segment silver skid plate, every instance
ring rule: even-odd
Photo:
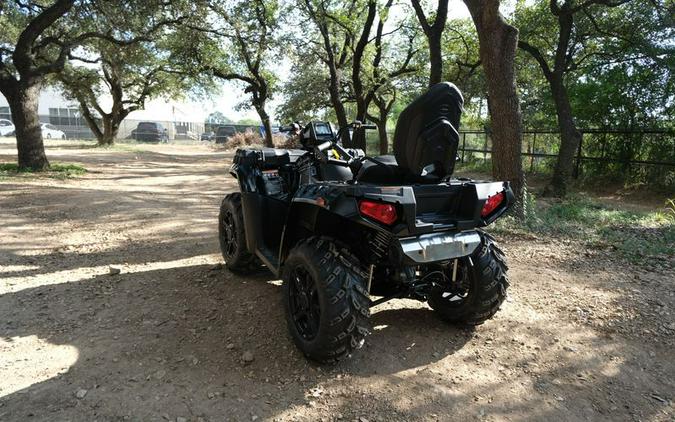
[[[427,263],[447,260],[469,255],[474,252],[481,242],[481,239],[478,233],[474,231],[454,233],[437,233],[421,235],[416,237],[404,238],[399,240],[403,253],[417,263]]]

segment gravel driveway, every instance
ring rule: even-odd
[[[648,268],[632,265],[606,251],[588,249],[572,239],[500,238],[510,260],[511,296],[494,319],[471,331],[442,323],[427,306],[410,300],[396,300],[372,309],[373,332],[359,353],[335,366],[320,367],[306,362],[287,336],[280,299],[280,282],[266,273],[243,279],[220,266],[216,219],[220,198],[236,187],[226,171],[232,154],[203,145],[160,145],[99,149],[76,143],[51,142],[47,153],[52,161],[82,163],[89,171],[85,176],[64,180],[28,176],[0,178],[0,421],[249,421],[260,420],[297,421],[519,420],[674,420],[675,372],[675,271],[670,265]],[[13,144],[0,142],[0,162],[14,161]]]

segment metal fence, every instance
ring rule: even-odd
[[[648,167],[653,174],[671,172],[675,171],[675,129],[651,128],[647,129],[580,129],[582,139],[575,157],[575,176],[586,168],[601,173],[631,171],[635,166]],[[204,133],[212,135],[204,139],[213,140],[220,133],[229,136],[238,132],[252,131],[264,135],[260,125],[243,125],[171,120],[142,120],[126,119],[121,123],[117,138],[121,140],[126,139],[134,139],[141,130],[139,123],[154,123],[167,140],[189,140],[200,141]],[[522,155],[525,170],[532,173],[545,168],[551,168],[557,157],[560,145],[560,132],[556,130],[527,129],[523,131]],[[473,162],[480,160],[486,163],[492,156],[492,141],[489,131],[468,129],[460,131],[460,142],[458,153],[462,163]],[[51,128],[62,131],[66,139],[95,139],[93,134],[82,117],[77,114],[65,116],[61,114],[40,115],[40,120]],[[367,134],[368,152],[376,154],[379,150],[377,132],[370,130]],[[389,133],[390,149],[394,133]],[[273,133],[279,128],[273,127]]]
[[[167,120],[148,120],[126,119],[121,122],[117,137],[119,139],[135,139],[137,133],[143,133],[144,129],[138,125],[142,123],[153,123],[160,131],[165,133],[169,140],[200,140],[203,133],[216,132],[218,127],[226,126],[230,133],[243,132],[250,130],[256,132],[260,132],[260,126],[254,125],[239,125],[219,124],[191,121]],[[48,126],[42,132],[52,138],[56,136],[54,131],[50,133],[47,129],[61,131],[66,139],[95,139],[94,134],[81,116],[76,115],[63,116],[62,115],[39,115],[40,122]],[[0,118],[11,121],[11,116],[0,114]]]
[[[196,140],[200,139],[200,135],[204,132],[205,126],[204,122],[168,121],[170,120],[143,120],[125,119],[120,125],[117,137],[119,139],[134,139],[134,131],[141,132],[144,130],[139,128],[139,124],[144,123],[152,123],[157,125],[158,129],[166,134],[169,140]],[[39,119],[43,126],[43,137],[55,138],[53,137],[61,138],[56,131],[61,131],[66,139],[96,139],[93,133],[82,117],[76,116],[40,115]]]
[[[159,130],[165,132],[168,140],[193,140],[197,141],[201,140],[204,133],[216,133],[219,127],[226,127],[228,134],[250,131],[258,134],[261,130],[261,126],[255,125],[221,124],[187,121],[151,120],[126,119],[121,123],[117,137],[119,140],[130,139],[137,139],[139,134],[144,133],[144,129],[138,125],[142,123],[151,123],[157,125]],[[70,119],[66,121],[62,118],[51,116],[40,116],[40,121],[51,125],[65,133],[67,139],[95,139],[95,136],[86,123],[82,118]]]
[[[121,122],[117,136],[117,140],[135,140],[142,141],[157,138],[162,141],[187,140],[199,141],[203,139],[212,141],[218,136],[225,137],[249,131],[256,133],[264,138],[264,129],[262,125],[250,124],[246,125],[222,123],[214,123],[199,121],[126,119]],[[96,138],[84,119],[79,113],[39,115],[39,119],[43,126],[43,138],[74,139],[86,140]],[[8,111],[0,110],[0,123],[12,122],[11,116]],[[12,129],[3,126],[0,130],[0,136],[12,136]],[[279,128],[273,125],[272,132],[277,133]],[[70,112],[70,109],[63,109]]]
[[[611,167],[628,170],[633,166],[652,166],[675,171],[675,130],[665,129],[579,129],[583,136],[575,157],[575,177],[579,174],[585,166],[592,166],[596,168]],[[534,172],[543,165],[550,167],[557,157],[560,145],[560,132],[556,130],[524,130],[523,134],[522,153],[525,169],[530,172]],[[487,161],[492,155],[492,143],[489,131],[467,130],[460,132],[460,142],[458,153],[462,163],[478,160]]]

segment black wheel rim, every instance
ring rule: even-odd
[[[289,282],[289,292],[290,312],[295,326],[299,334],[306,340],[312,340],[318,333],[320,321],[320,304],[315,281],[303,266],[297,266],[292,270]]]
[[[454,264],[450,264],[446,271],[447,282],[439,289],[438,294],[442,300],[451,306],[458,307],[465,303],[472,293],[472,285],[469,272],[470,270],[468,262],[460,259],[457,264],[457,269],[455,281],[452,281],[453,267]]]
[[[237,235],[235,227],[234,216],[231,211],[226,211],[223,216],[221,221],[223,248],[223,252],[228,258],[232,257],[236,253],[237,247]]]

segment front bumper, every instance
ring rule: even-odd
[[[402,238],[398,240],[400,249],[404,256],[416,264],[423,264],[448,260],[470,255],[477,249],[481,242],[481,238],[477,231],[468,231],[457,233],[447,232],[426,234],[407,238]]]

